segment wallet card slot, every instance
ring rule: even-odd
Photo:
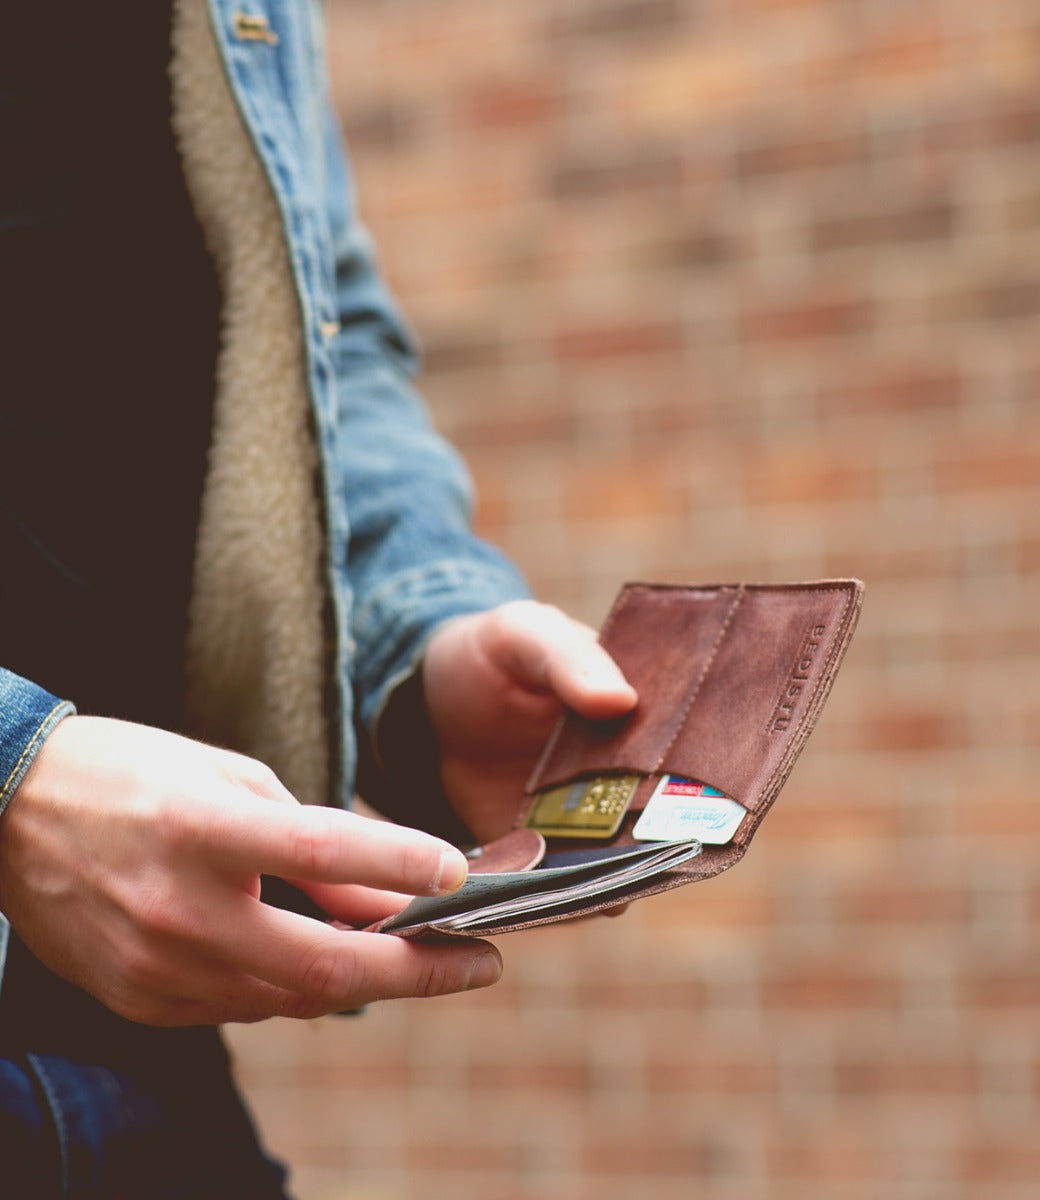
[[[698,695],[698,703],[688,710],[681,731],[668,751],[666,770],[707,781],[757,815],[766,809],[781,787],[818,715],[851,630],[850,614],[857,594],[849,586],[817,586],[750,589],[738,628],[722,643]]]
[[[634,712],[616,721],[593,722],[569,713],[558,724],[528,782],[528,794],[598,776],[628,774],[642,777],[616,840],[625,841],[633,820],[664,773],[707,783],[743,806],[755,819],[742,824],[734,840],[745,841],[782,786],[817,716],[854,627],[863,588],[858,581],[844,580],[806,584],[756,585],[737,584],[690,588],[663,585],[626,585],[603,628],[601,640],[640,695]]]
[[[635,774],[646,777],[671,768],[667,759],[699,694],[741,602],[744,589],[738,585],[693,590],[633,584],[623,590],[603,629],[601,639],[641,698],[632,713],[613,721],[591,721],[571,712],[557,725],[527,785],[528,794],[598,774]]]
[[[776,797],[814,725],[855,628],[864,589],[858,580],[831,580],[805,584],[712,585],[700,587],[646,584],[625,585],[600,637],[640,695],[635,711],[617,722],[589,722],[569,713],[559,722],[528,782],[532,825],[521,834],[538,833],[538,822],[569,833],[580,829],[585,837],[546,835],[546,858],[530,875],[576,870],[582,878],[628,846],[696,847],[690,855],[657,863],[644,875],[616,888],[567,891],[543,904],[511,906],[443,925],[438,920],[395,930],[413,937],[448,931],[461,936],[488,936],[587,914],[719,874],[740,861],[762,817]],[[682,828],[682,838],[661,838],[669,827],[663,816]],[[649,814],[638,841],[633,827]]]
[[[561,821],[556,807],[550,807],[554,818],[547,823],[545,807],[539,803],[541,792],[523,817],[529,827],[518,832],[542,834],[547,846],[546,861],[554,861],[560,853],[572,855],[578,860],[616,852],[616,848],[691,839],[714,845],[729,843],[744,825],[748,810],[744,805],[703,782],[665,773],[640,777],[622,815],[608,828],[601,827],[594,833],[589,833],[588,820],[575,813],[573,823],[567,826]],[[564,785],[564,792],[576,786],[579,792],[586,781],[577,781],[577,785]]]

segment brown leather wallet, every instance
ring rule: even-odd
[[[416,901],[379,928],[411,937],[445,933],[487,936],[584,915],[717,874],[736,864],[784,784],[821,711],[853,633],[862,602],[863,586],[857,579],[805,583],[686,586],[634,583],[622,587],[599,637],[640,696],[635,711],[616,721],[592,721],[568,712],[553,731],[529,779],[522,828],[479,854],[470,881],[454,896]],[[684,837],[681,819],[693,810],[681,793],[701,788],[736,814],[719,845],[692,824],[693,835]],[[569,790],[588,807],[591,780],[596,780],[602,812],[618,807],[616,826],[586,834],[567,807]],[[664,825],[678,821],[675,835],[662,842],[635,827],[649,805],[673,805]],[[559,819],[546,825],[543,812],[548,794]],[[481,856],[496,868],[490,874],[479,871]],[[679,798],[657,799],[671,787]]]

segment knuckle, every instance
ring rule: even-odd
[[[281,798],[286,790],[274,769],[262,760],[230,750],[222,750],[220,764],[225,780],[234,785],[244,785],[259,796]]]
[[[153,1026],[164,1026],[172,1023],[172,1018],[169,1010],[165,1004],[150,997],[135,994],[123,996],[121,1005],[114,1008],[115,1012],[126,1020],[138,1024]]]
[[[99,997],[105,1005],[109,1009],[118,1016],[133,1023],[150,1024],[149,1018],[151,1006],[134,993],[128,990],[114,990]]]
[[[540,628],[570,621],[557,605],[538,600],[517,601],[517,615],[521,624],[528,628]]]
[[[509,632],[518,628],[527,628],[533,624],[537,624],[542,617],[552,611],[552,606],[540,601],[529,599],[522,599],[508,602],[491,611],[490,618],[495,628],[501,632]]]
[[[151,948],[140,939],[132,939],[121,948],[116,958],[111,983],[114,993],[112,1001],[106,1001],[116,1012],[131,1019],[144,1019],[129,1016],[129,1010],[136,1012],[140,1008],[147,1005],[149,996],[161,990],[165,979],[165,972],[161,961]]]
[[[136,935],[145,943],[161,940],[179,940],[192,936],[194,924],[184,907],[182,898],[170,888],[157,886],[141,892],[136,901],[133,914]]]
[[[397,867],[399,877],[403,885],[411,892],[425,891],[431,887],[438,870],[439,854],[425,846],[406,842],[398,848]]]
[[[277,1007],[278,1015],[297,1020],[308,1020],[324,1015],[329,1009],[328,1003],[306,995],[293,993],[287,993]]]
[[[346,995],[350,992],[357,973],[353,954],[344,947],[339,948],[329,945],[325,945],[312,952],[308,960],[304,962],[300,975],[299,995],[304,1002],[316,1003]]]
[[[333,840],[323,831],[308,821],[302,819],[296,825],[290,837],[290,852],[292,860],[298,867],[301,874],[306,878],[322,879],[332,874],[335,862],[336,848]]]
[[[156,803],[152,819],[154,833],[158,844],[169,854],[174,855],[193,847],[197,839],[197,827],[192,806],[179,802],[175,799],[164,799]]]
[[[422,997],[432,997],[460,991],[465,988],[467,972],[463,964],[453,955],[445,953],[435,953],[421,967],[416,986],[416,995]]]
[[[281,791],[282,786],[278,776],[270,766],[259,760],[250,760],[247,775],[249,782],[261,793],[268,795]]]

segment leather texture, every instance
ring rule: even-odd
[[[528,796],[584,778],[614,774],[637,775],[641,778],[618,832],[595,848],[635,846],[631,829],[663,775],[680,775],[708,784],[740,803],[746,813],[729,844],[704,846],[699,855],[624,892],[578,903],[564,914],[511,920],[479,931],[482,937],[580,916],[718,874],[738,862],[786,781],[819,716],[856,627],[865,587],[855,578],[805,583],[686,586],[634,583],[623,586],[599,636],[639,694],[636,710],[617,721],[594,722],[568,712],[559,722],[526,784]],[[590,843],[551,837],[545,839],[548,854],[565,850],[588,853]],[[495,859],[502,863],[507,856],[496,848]]]

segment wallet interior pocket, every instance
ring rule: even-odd
[[[630,583],[623,588],[599,636],[639,695],[636,709],[617,721],[593,721],[568,713],[559,721],[526,785],[527,804],[514,833],[474,852],[473,876],[454,897],[417,900],[378,928],[406,936],[483,935],[508,932],[588,913],[714,875],[737,863],[787,777],[816,720],[855,627],[863,586],[854,579],[803,584],[680,586]],[[727,816],[708,838],[702,817],[713,808]],[[641,825],[662,804],[666,820]],[[675,826],[676,812],[692,817],[686,829]]]
[[[736,584],[701,587],[631,584],[623,588],[601,632],[601,640],[640,695],[635,711],[616,721],[594,722],[569,712],[557,726],[525,787],[529,802],[521,822],[538,824],[538,807],[546,793],[595,780],[634,780],[625,812],[615,831],[603,836],[569,838],[558,826],[547,839],[549,854],[565,849],[578,856],[593,843],[625,846],[639,840],[633,833],[648,803],[656,803],[668,778],[700,784],[741,806],[745,814],[722,843],[705,845],[704,854],[686,866],[691,878],[717,873],[737,861],[784,782],[814,725],[854,627],[863,587],[854,579],[805,584],[761,585]]]

